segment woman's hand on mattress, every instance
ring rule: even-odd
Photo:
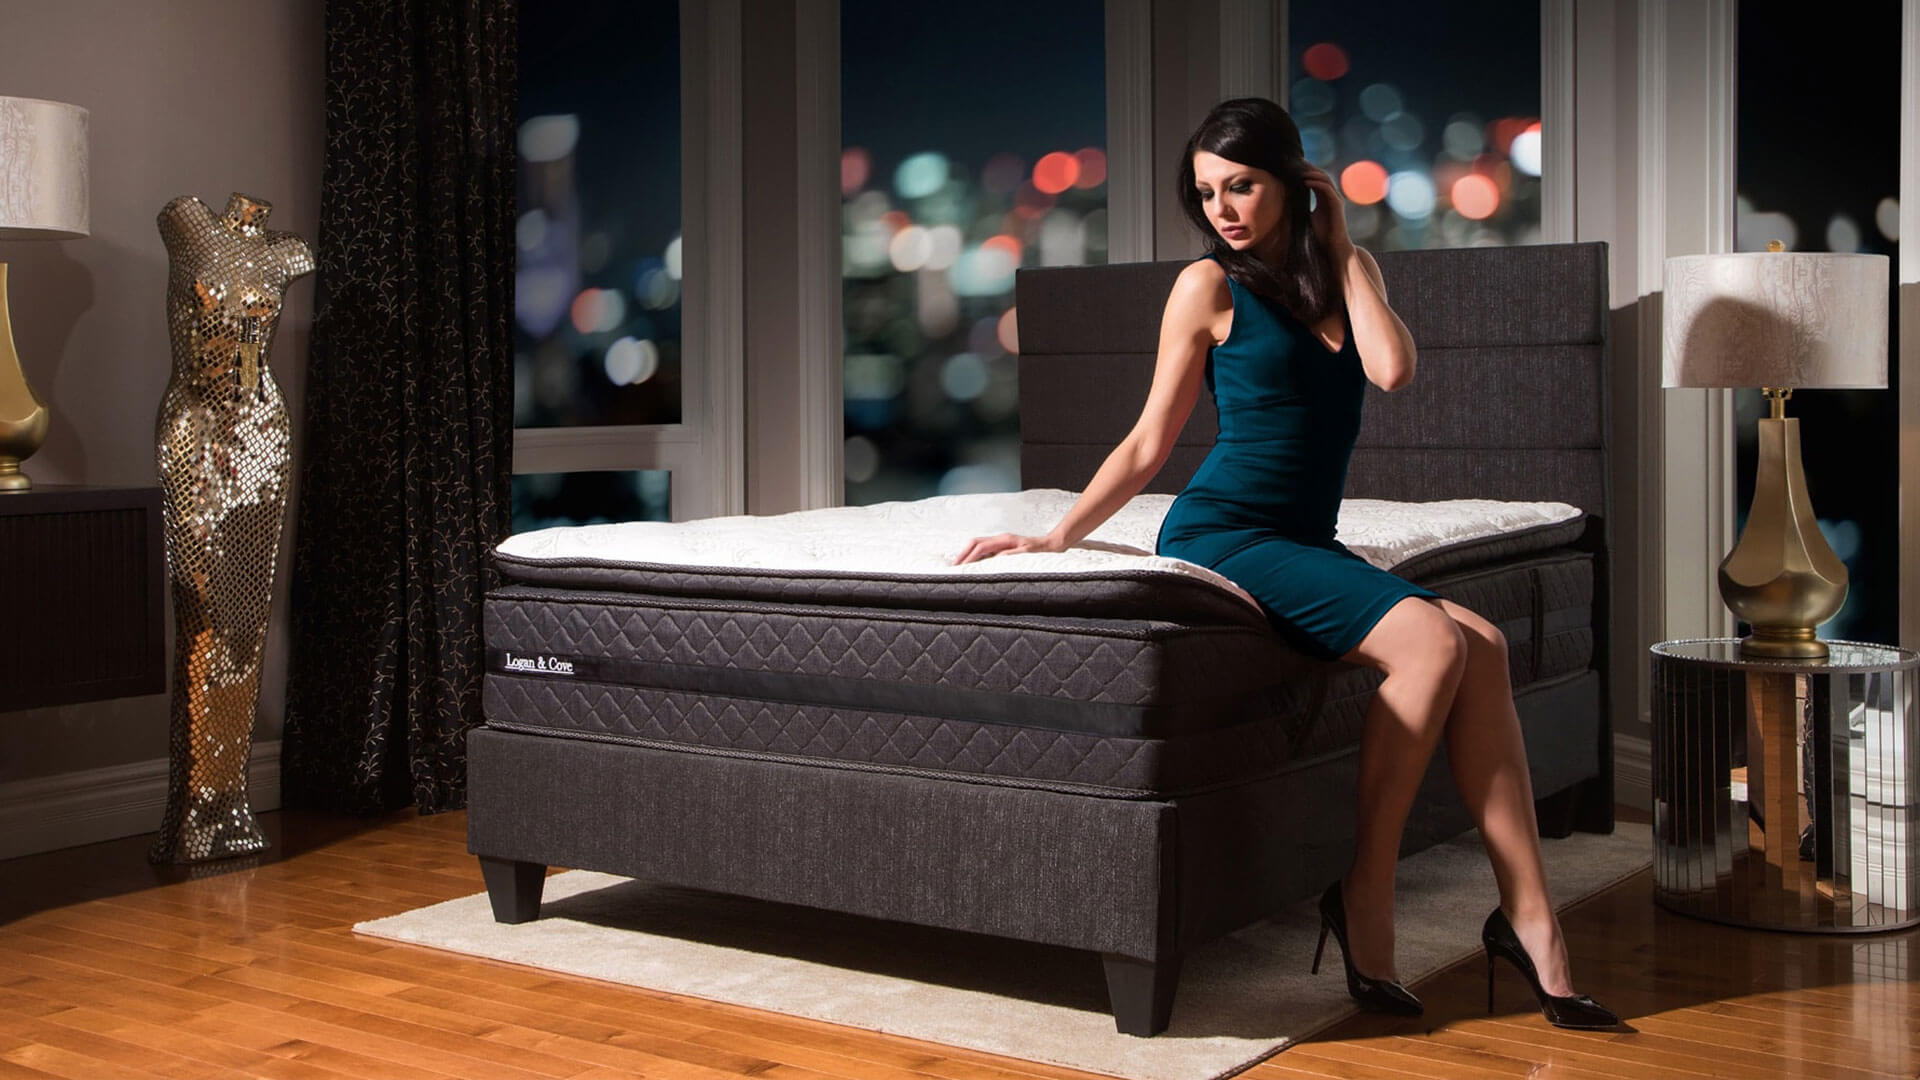
[[[1038,537],[1025,536],[1009,533],[974,538],[954,561],[953,565],[968,563],[1007,553],[1048,552],[1060,552],[1066,547],[1050,536]]]

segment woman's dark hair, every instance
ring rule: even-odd
[[[1334,310],[1340,295],[1329,259],[1314,239],[1310,218],[1310,192],[1304,181],[1308,167],[1298,129],[1285,110],[1270,99],[1249,97],[1224,100],[1213,108],[1185,144],[1178,167],[1178,197],[1185,214],[1229,277],[1256,293],[1283,303],[1296,318],[1311,325]],[[1281,266],[1273,266],[1250,252],[1236,251],[1219,235],[1205,213],[1196,185],[1193,154],[1203,150],[1242,165],[1258,168],[1275,175],[1285,192],[1284,223],[1288,237]]]

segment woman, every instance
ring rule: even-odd
[[[1164,463],[1205,382],[1221,417],[1219,439],[1164,519],[1157,552],[1214,568],[1257,598],[1275,630],[1308,654],[1376,667],[1386,675],[1366,715],[1360,747],[1356,853],[1350,870],[1321,896],[1322,948],[1330,930],[1342,947],[1350,994],[1369,1008],[1409,1015],[1421,1012],[1420,1002],[1395,980],[1393,957],[1394,872],[1402,829],[1435,746],[1444,736],[1456,785],[1485,839],[1502,898],[1482,929],[1488,956],[1504,955],[1528,978],[1549,1020],[1565,1027],[1613,1027],[1618,1017],[1572,989],[1564,940],[1547,893],[1526,759],[1508,676],[1507,646],[1499,630],[1474,612],[1363,562],[1333,538],[1366,381],[1392,392],[1414,376],[1416,352],[1408,331],[1388,305],[1378,266],[1347,234],[1341,200],[1332,178],[1304,160],[1297,128],[1282,108],[1264,99],[1242,98],[1216,105],[1181,153],[1179,199],[1209,250],[1178,277],[1164,310],[1155,372],[1143,414],[1059,524],[1042,538],[1005,534],[972,540],[956,561],[965,563],[1007,552],[1060,551],[1078,542],[1143,489]]]

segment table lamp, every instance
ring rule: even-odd
[[[43,100],[0,96],[0,242],[33,239],[68,239],[87,236],[90,230],[88,183],[88,111],[75,106]],[[48,431],[49,413],[28,386],[13,342],[7,302],[7,265],[0,261],[0,495],[31,490],[31,481],[21,470],[21,462],[40,448]]]
[[[1753,629],[1739,644],[1743,656],[1795,660],[1825,659],[1829,651],[1814,629],[1841,609],[1848,589],[1848,573],[1818,528],[1804,479],[1797,419],[1785,416],[1785,402],[1797,388],[1884,388],[1887,384],[1888,258],[1878,255],[1783,252],[1776,240],[1767,252],[1677,256],[1665,260],[1663,387],[1761,387],[1770,405],[1770,417],[1758,420],[1758,457],[1753,498],[1742,536],[1720,564],[1718,581],[1724,603]]]

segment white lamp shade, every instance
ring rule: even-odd
[[[1664,387],[1884,388],[1887,384],[1887,348],[1889,260],[1881,255],[1779,252],[1676,256],[1666,260],[1663,317]]]
[[[0,240],[29,239],[63,239],[87,236],[90,231],[88,176],[88,111],[76,106],[43,100],[0,96]]]

